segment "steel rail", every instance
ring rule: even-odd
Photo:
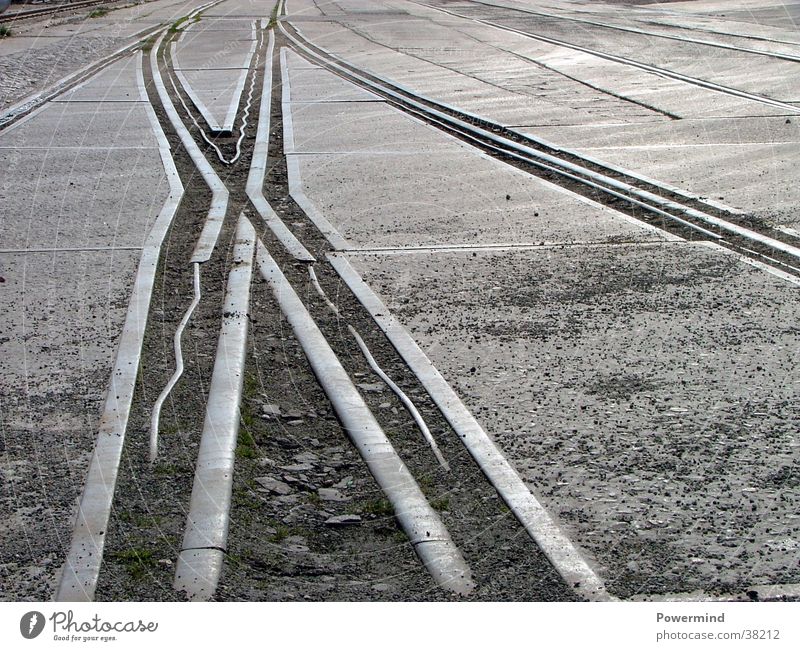
[[[579,17],[555,14],[523,8],[493,3],[481,0],[468,0],[470,3],[508,10],[535,16],[584,24],[620,31],[688,43],[736,51],[796,62],[800,62],[800,56],[745,47],[713,41],[671,34],[666,34],[627,26],[611,24]],[[416,0],[410,0],[416,4],[433,10],[441,8]],[[472,19],[471,17],[463,16],[463,18]]]
[[[80,2],[66,2],[55,6],[45,7],[8,13],[0,15],[0,23],[5,23],[58,13],[103,4],[112,4],[114,0],[89,0]]]
[[[242,212],[239,217],[234,240],[233,260],[228,276],[222,313],[222,322],[210,384],[190,503],[183,540],[176,568],[173,587],[193,600],[206,600],[213,597],[221,572],[227,544],[232,494],[234,460],[240,420],[240,406],[243,386],[249,316],[249,302],[256,237],[254,228]]]
[[[691,220],[780,252],[796,260],[800,260],[800,248],[683,204],[599,172],[536,149],[496,133],[505,131],[503,127],[480,118],[482,122],[495,130],[473,125],[460,117],[444,112],[453,108],[443,107],[435,101],[407,90],[393,90],[390,82],[377,82],[364,76],[376,77],[308,42],[304,43],[280,22],[279,27],[287,38],[311,60],[397,103],[407,112],[409,108],[428,121],[437,123],[467,139],[483,144],[488,143],[495,151],[560,175],[634,204],[660,216],[674,220],[684,226],[698,227]],[[704,234],[723,239],[704,228]],[[324,56],[314,51],[311,47],[324,52]]]
[[[314,372],[345,430],[378,484],[394,508],[396,518],[409,539],[416,553],[438,585],[457,594],[467,595],[475,588],[470,569],[439,516],[429,503],[413,476],[396,451],[312,317],[264,245],[259,241],[256,256],[261,275],[269,285],[281,311],[288,321]]]
[[[367,345],[356,329],[348,322],[347,327],[373,372],[390,388],[411,415],[440,465],[445,472],[450,472],[450,466],[442,454],[427,424],[417,408],[407,395],[383,370],[373,356]],[[329,298],[320,284],[313,266],[309,266],[309,273],[312,284],[319,295],[330,309],[338,318],[342,318],[340,310]]]
[[[119,341],[92,457],[87,473],[66,559],[54,599],[58,601],[89,601],[93,599],[100,572],[114,493],[133,399],[157,268],[163,242],[170,227],[184,193],[184,188],[166,143],[166,139],[158,121],[152,115],[151,126],[155,141],[161,144],[159,150],[170,188],[170,192],[144,244]],[[140,53],[138,62],[141,99],[148,100],[141,75],[142,58]]]
[[[557,46],[577,51],[610,61],[637,68],[662,77],[670,78],[710,90],[765,104],[795,114],[800,113],[800,106],[719,84],[664,68],[616,55],[596,50],[557,39],[528,32],[483,19],[467,19],[463,16],[449,10],[428,5],[423,5],[432,10],[463,19],[470,20],[504,31]]]
[[[263,190],[268,161],[271,104],[272,96],[272,72],[274,45],[274,30],[270,29],[264,64],[264,70],[257,127],[253,147],[250,167],[246,183],[245,192],[258,213],[276,237],[293,257],[302,262],[314,262],[315,258],[295,236],[274,211],[264,195]]]

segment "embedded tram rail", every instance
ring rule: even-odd
[[[790,582],[667,594],[626,585],[561,523],[528,474],[524,476],[440,363],[348,255],[428,253],[437,246],[356,247],[304,192],[294,139],[290,75],[306,67],[339,83],[496,160],[649,227],[661,243],[689,242],[727,253],[787,284],[800,285],[800,240],[790,232],[687,191],[534,136],[434,98],[356,64],[309,39],[287,19],[283,0],[271,18],[238,7],[233,15],[212,13],[223,0],[196,8],[179,26],[161,27],[134,54],[139,96],[131,101],[145,108],[169,182],[170,191],[142,252],[66,562],[56,592],[56,600],[126,599],[355,599],[504,600],[797,599],[797,586]],[[529,251],[537,246],[455,244],[445,252]],[[57,91],[7,119],[0,137],[33,117]],[[235,32],[223,54],[205,51],[215,30]],[[58,95],[79,88],[117,57],[57,90]],[[379,585],[379,592],[364,594],[365,585]]]

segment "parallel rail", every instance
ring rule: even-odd
[[[0,15],[0,23],[9,23],[21,20],[43,16],[104,4],[110,4],[109,0],[87,0],[78,2],[66,2],[55,5],[17,11]]]
[[[479,116],[419,94],[388,79],[362,69],[307,40],[299,31],[281,21],[278,26],[304,57],[353,83],[382,97],[397,108],[476,146],[490,154],[520,168],[622,211],[671,233],[689,239],[712,240],[740,254],[780,268],[786,272],[800,276],[800,249],[796,238],[746,215],[724,210],[686,192],[602,163],[536,138],[520,133]]]

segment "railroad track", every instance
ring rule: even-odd
[[[107,0],[82,0],[84,1],[67,2],[30,9],[21,10],[8,13],[0,14],[0,23],[11,23],[22,20],[50,15],[67,11],[75,10],[103,4],[112,4]]]
[[[222,154],[242,145],[201,126],[203,118],[187,93],[168,81],[173,73],[169,59],[170,37],[162,33],[149,55],[149,102],[156,107],[163,131],[180,147],[192,180],[185,196],[208,193],[208,206],[179,276],[195,284],[194,300],[180,310],[180,324],[175,324],[175,368],[183,366],[180,342],[183,329],[190,321],[214,322],[213,367],[204,370],[207,395],[194,417],[200,435],[190,494],[169,478],[180,506],[189,503],[171,586],[191,599],[214,599],[230,553],[235,471],[249,356],[248,337],[264,337],[249,301],[254,279],[259,278],[292,333],[345,432],[388,501],[411,547],[441,590],[463,596],[474,593],[486,579],[480,563],[489,550],[472,540],[479,523],[469,519],[471,510],[498,493],[515,519],[499,519],[492,525],[514,542],[523,557],[542,552],[574,599],[613,600],[592,566],[555,523],[427,357],[343,258],[332,255],[339,246],[328,234],[291,231],[286,222],[309,218],[292,199],[286,173],[264,184],[268,154],[274,161],[270,169],[285,169],[287,164],[269,115],[280,115],[281,98],[272,95],[273,71],[281,69],[272,33],[258,48],[264,70],[251,63],[249,88],[261,87],[255,142],[247,140],[240,157]],[[505,161],[686,238],[714,242],[775,273],[797,280],[800,252],[787,236],[689,195],[561,149],[422,96],[343,61],[303,38],[298,32],[279,21],[279,34],[307,59],[386,99],[390,104]],[[119,480],[160,484],[152,463],[174,452],[175,441],[159,434],[159,422],[146,398],[133,396],[134,377],[128,377],[127,404],[108,403],[113,415],[103,420],[118,429],[101,431],[57,600],[91,599],[96,592],[108,530],[120,525],[110,522],[123,445],[134,459],[138,477]],[[373,372],[394,391],[400,387],[382,370],[390,367],[409,378],[435,405],[428,411],[405,395],[402,405],[415,407],[414,427],[402,435],[394,432],[357,385],[356,378]],[[436,483],[436,488],[460,500],[468,531],[458,529],[453,519],[439,514],[421,487],[423,477]],[[128,415],[135,413],[156,430],[145,444],[125,443]],[[199,290],[226,251],[231,251],[221,289]],[[408,458],[405,436],[422,440],[420,458]],[[333,303],[331,289],[343,284],[349,293]],[[179,373],[158,398],[161,405],[180,378]],[[443,423],[438,429],[420,425],[423,416]],[[470,495],[459,494],[453,478],[468,486]],[[131,361],[118,358],[116,367],[130,369]],[[141,360],[146,378],[152,358]],[[341,336],[343,320],[351,336]],[[142,302],[130,308],[142,315]],[[280,218],[273,205],[285,207]],[[309,282],[318,296],[308,294]],[[144,334],[137,344],[140,356]]]
[[[360,68],[311,43],[297,30],[281,22],[278,27],[307,59],[382,97],[398,108],[528,172],[547,179],[686,239],[707,239],[757,262],[776,267],[785,273],[800,277],[800,240],[748,216],[714,206],[687,192],[642,177],[633,172],[609,165],[495,123],[482,117],[421,95],[408,88]]]
[[[485,563],[494,553],[488,540],[507,539],[503,554],[518,554],[513,571],[524,579],[526,591],[549,581],[562,599],[612,600],[598,575],[558,527],[463,404],[407,334],[399,347],[405,352],[388,354],[381,324],[368,309],[377,299],[341,261],[320,260],[332,248],[317,235],[296,236],[270,206],[289,199],[288,181],[264,185],[267,151],[283,125],[269,125],[270,112],[281,111],[281,94],[272,97],[272,69],[281,70],[271,39],[258,47],[268,64],[263,72],[252,65],[248,73],[251,89],[257,74],[262,88],[255,146],[246,145],[241,157],[220,155],[222,151],[239,146],[202,124],[200,112],[184,89],[171,83],[170,36],[162,33],[149,54],[149,100],[159,114],[162,130],[186,152],[179,154],[195,171],[183,197],[200,194],[199,182],[211,196],[194,246],[180,275],[194,280],[195,294],[175,331],[175,368],[183,367],[180,339],[186,323],[217,320],[213,368],[207,369],[208,395],[196,411],[200,436],[191,494],[180,494],[189,504],[173,580],[173,589],[196,601],[215,597],[227,557],[232,514],[240,413],[247,398],[242,385],[251,352],[248,348],[248,297],[254,277],[264,281],[351,442],[388,502],[403,534],[432,579],[444,593],[467,596],[494,580]],[[133,378],[126,374],[129,388],[122,390],[115,374],[116,398],[108,403],[80,510],[57,600],[92,599],[98,586],[108,530],[113,528],[117,484],[133,480],[119,469],[124,449],[138,450],[137,444],[126,442],[127,423],[144,417],[157,431],[137,457],[138,477],[153,475],[157,463],[170,458],[175,442],[161,432],[151,403],[133,395]],[[357,386],[359,376],[374,374],[391,390],[412,418],[402,434]],[[224,250],[231,250],[234,262],[224,282],[224,294],[206,289],[207,281]],[[436,492],[462,504],[457,518],[440,515],[421,487],[434,483]],[[335,305],[328,294],[344,277],[353,294],[346,300],[339,294]],[[177,371],[158,399],[159,409],[173,388],[189,381]],[[122,347],[115,368],[133,368],[130,347]],[[406,374],[406,384],[418,385],[416,399],[389,375]],[[505,517],[495,498],[499,493],[517,519]],[[138,348],[145,378],[151,361],[142,350],[142,333]],[[311,280],[319,298],[310,300],[304,289]],[[421,455],[407,456],[408,445],[423,445]],[[493,514],[491,531],[481,521],[488,511]],[[141,324],[142,300],[131,311]],[[344,341],[338,332],[344,320],[350,333]],[[286,167],[279,148],[270,153]],[[432,404],[425,408],[419,398],[423,393]],[[395,323],[394,338],[405,332]],[[295,206],[295,219],[307,217]]]
[[[705,89],[777,108],[791,115],[800,113],[800,107],[789,102],[777,100],[758,93],[749,92],[660,66],[601,50],[576,44],[572,42],[508,26],[496,21],[474,18],[478,23],[544,43],[570,49],[602,59],[621,64],[663,77],[690,84]],[[464,18],[461,14],[439,6],[431,5],[415,0],[410,0],[414,3],[447,15]],[[747,53],[747,49],[733,47],[731,49]],[[766,56],[763,52],[755,52],[759,55]]]
[[[483,0],[469,0],[472,4],[520,13],[557,21],[564,21],[581,25],[589,25],[611,30],[698,45],[708,46],[733,51],[759,55],[794,62],[800,62],[800,55],[747,47],[701,38],[695,38],[606,22],[595,18],[583,18],[575,15],[557,14],[538,10],[519,7],[511,7]],[[763,41],[769,43],[797,46],[799,44],[783,41],[777,41],[755,37],[745,37],[740,35],[720,33],[726,36],[736,36],[743,39]],[[441,9],[441,6],[418,2],[422,6]]]

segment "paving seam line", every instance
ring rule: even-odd
[[[83,75],[90,73],[86,82],[127,53],[140,47],[143,43],[168,27],[163,24],[153,30],[139,35],[136,41],[117,50],[106,57],[99,60],[63,77],[46,89],[26,98],[5,110],[0,116],[0,133],[12,128],[32,117],[45,107],[45,103],[50,99],[74,89],[66,86],[74,79],[81,79]],[[225,0],[215,0],[199,7],[185,17],[189,18]],[[79,83],[75,88],[80,87]]]
[[[612,54],[602,52],[556,39],[522,31],[483,19],[467,19],[481,24],[560,47],[577,51],[620,64],[640,69],[650,74],[669,78],[710,90],[775,107],[793,113],[800,113],[800,108],[789,103],[725,86],[666,69],[636,61]],[[424,5],[427,7],[464,20],[464,17],[445,9]]]
[[[463,244],[396,247],[368,247],[345,249],[338,252],[354,256],[361,255],[378,255],[382,256],[451,253],[488,252],[555,250],[562,250],[566,248],[604,248],[627,247],[649,247],[688,243],[686,239],[677,238],[660,241],[654,240],[597,241],[582,241],[531,243],[523,243]]]
[[[618,192],[602,187],[605,192],[619,196],[620,192],[638,197],[641,201],[628,197],[625,199],[680,222],[697,230],[704,230],[677,217],[651,205],[655,204],[681,213],[746,239],[751,240],[780,251],[790,256],[800,259],[800,248],[791,245],[695,209],[677,203],[671,200],[574,164],[492,133],[482,128],[467,124],[462,121],[420,104],[414,100],[400,96],[389,89],[383,89],[385,93],[397,97],[406,104],[410,104],[428,116],[434,116],[448,123],[457,123],[460,129],[521,153],[515,154],[507,151],[507,155],[525,160],[521,154],[545,163],[526,161],[543,167],[549,163],[615,188]],[[347,70],[334,61],[329,61],[328,64],[369,85],[373,84],[356,73]],[[319,57],[305,46],[284,30],[284,34],[298,46],[314,57]],[[720,237],[708,231],[704,231],[706,235],[719,239]],[[582,183],[595,187],[592,182],[582,181]],[[567,172],[557,171],[563,176],[569,176]]]
[[[523,481],[519,475],[408,332],[363,280],[345,257],[339,254],[331,254],[326,257],[342,279],[384,333],[426,390],[455,431],[490,482],[569,587],[581,598],[592,601],[607,601],[616,600],[607,591],[603,582]]]
[[[294,235],[271,207],[263,193],[263,188],[267,166],[270,126],[272,80],[272,70],[274,47],[274,30],[270,30],[264,65],[264,72],[258,122],[250,167],[245,192],[256,210],[275,236],[295,259],[306,262],[314,262],[315,258]]]
[[[133,397],[156,272],[162,244],[184,193],[184,189],[169,150],[161,147],[159,151],[171,191],[148,235],[140,258],[125,320],[120,336],[113,368],[99,425],[99,429],[72,534],[70,547],[54,599],[58,601],[89,601],[93,599],[102,561],[105,540],[124,440]],[[151,124],[155,138],[159,143],[166,141],[158,121]]]
[[[249,302],[256,237],[252,223],[241,213],[237,224],[232,264],[228,277],[222,313],[222,322],[207,399],[206,412],[199,448],[189,509],[180,553],[177,561],[173,588],[182,591],[192,600],[207,600],[213,597],[218,583],[225,554],[229,526],[235,453],[240,419],[240,408],[243,384],[249,319]]]
[[[394,87],[401,91],[421,98],[426,101],[476,121],[507,129],[516,135],[530,140],[536,144],[554,151],[577,157],[615,172],[625,175],[666,191],[674,193],[685,198],[700,201],[715,208],[735,214],[743,214],[743,211],[714,200],[704,198],[697,194],[618,166],[584,154],[576,150],[563,147],[540,137],[525,133],[492,121],[479,115],[445,102],[435,100],[420,94],[411,88],[370,70],[365,68],[366,73],[384,83]],[[355,68],[359,67],[319,45],[313,45],[319,50],[335,60],[340,60]],[[294,41],[281,25],[281,29],[287,37]],[[303,35],[302,30],[293,25],[298,34]],[[307,41],[312,42],[307,37],[303,36]]]
[[[378,484],[394,508],[395,516],[412,544],[416,553],[437,584],[444,589],[464,596],[474,589],[470,569],[435,510],[431,507],[414,478],[401,459],[304,305],[263,244],[259,240],[256,257],[261,275],[270,286],[282,313],[286,317],[312,368],[345,430]]]

